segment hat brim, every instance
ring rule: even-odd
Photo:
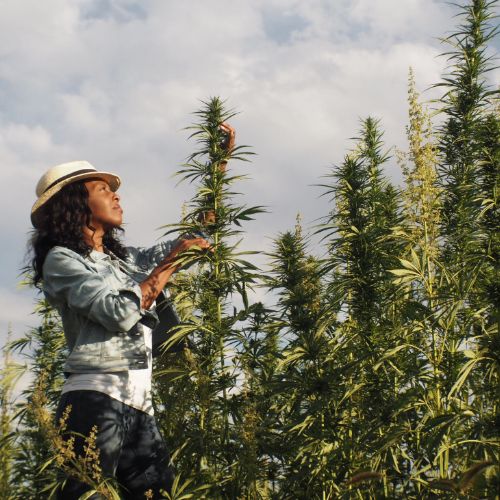
[[[36,229],[39,221],[40,208],[53,196],[65,186],[67,185],[83,179],[96,178],[104,180],[109,184],[110,188],[113,192],[117,191],[121,183],[120,177],[113,173],[97,171],[93,171],[73,176],[73,177],[63,180],[47,190],[37,199],[32,208],[31,213],[31,222]]]

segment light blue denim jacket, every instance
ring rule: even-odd
[[[47,254],[43,267],[43,291],[47,300],[60,314],[69,352],[64,368],[65,372],[79,373],[98,372],[112,372],[145,368],[147,364],[147,355],[144,339],[143,324],[154,330],[159,321],[154,304],[148,311],[141,307],[142,293],[138,283],[144,280],[149,274],[171,251],[178,240],[161,242],[149,248],[127,247],[128,255],[125,261],[94,250],[86,258],[65,247],[55,246]]]

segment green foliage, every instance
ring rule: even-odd
[[[45,387],[44,394],[46,411],[53,415],[58,401],[63,380],[62,366],[66,355],[65,341],[60,319],[55,310],[51,308],[45,300],[39,300],[34,311],[41,319],[41,324],[37,327],[33,328],[22,338],[12,341],[9,348],[22,354],[29,364],[27,368],[31,377],[30,385],[21,393],[22,400],[13,407],[16,414],[15,430],[16,434],[13,453],[12,492],[15,498],[38,499],[48,495],[47,490],[57,482],[57,473],[49,440],[38,418],[33,398],[35,396],[37,384],[43,379]]]
[[[303,239],[301,226],[298,222],[294,233],[289,232],[279,235],[274,244],[274,252],[270,254],[271,264],[266,284],[269,289],[277,291],[277,307],[274,326],[279,330],[279,343],[283,349],[273,378],[275,423],[277,428],[274,451],[281,467],[280,493],[287,498],[318,498],[325,494],[330,499],[338,490],[337,483],[342,474],[338,464],[345,450],[338,450],[335,445],[341,426],[342,394],[334,380],[339,380],[334,359],[335,345],[328,328],[332,320],[324,297],[318,260],[306,253],[307,239]]]
[[[157,418],[172,451],[178,475],[169,498],[263,499],[494,498],[500,486],[498,420],[500,351],[499,240],[500,119],[497,91],[488,87],[486,76],[492,67],[486,51],[496,32],[493,11],[498,2],[472,0],[459,8],[463,23],[444,41],[450,44],[449,67],[442,83],[441,124],[437,129],[419,97],[412,72],[409,81],[408,153],[397,153],[405,184],[398,190],[385,179],[384,170],[391,160],[383,142],[380,121],[370,117],[363,120],[354,146],[322,185],[333,206],[315,232],[323,236],[325,257],[312,256],[301,224],[275,236],[264,273],[251,262],[252,253],[239,250],[244,224],[264,209],[239,204],[233,187],[246,177],[232,172],[237,160],[247,161],[251,152],[244,145],[229,149],[221,125],[234,116],[217,97],[203,103],[190,130],[199,147],[177,173],[181,181],[192,182],[196,190],[180,223],[166,226],[167,233],[207,234],[214,251],[193,248],[178,260],[189,269],[177,274],[169,288],[182,320],[169,343],[185,340],[184,349],[177,353],[165,352],[155,366],[154,398]],[[2,487],[14,488],[11,498],[34,498],[54,482],[50,467],[40,468],[47,456],[46,439],[26,404],[16,434],[12,434],[11,378],[7,353],[2,379],[2,463],[8,471],[0,476]],[[48,371],[50,409],[57,397],[62,355],[62,336],[55,317],[42,306],[43,324],[15,346],[33,346],[32,371],[37,375]],[[251,289],[263,291],[267,301],[251,303]],[[33,384],[26,393],[27,401],[34,392]]]
[[[498,27],[494,21],[493,6],[497,3],[485,0],[473,0],[460,8],[459,14],[463,20],[457,31],[442,41],[451,46],[451,51],[445,54],[450,64],[449,72],[437,86],[445,89],[445,93],[441,100],[442,110],[446,118],[440,130],[440,140],[439,144],[440,160],[439,164],[440,182],[443,188],[443,212],[442,231],[445,238],[443,252],[450,271],[458,274],[459,286],[459,297],[464,299],[468,297],[465,289],[471,278],[470,274],[476,265],[481,265],[484,261],[480,247],[482,239],[481,229],[476,223],[481,211],[481,179],[488,175],[481,165],[485,151],[484,141],[491,141],[489,133],[485,130],[488,112],[499,95],[498,89],[492,89],[487,82],[487,73],[493,69],[491,58],[486,56],[487,44],[498,34]],[[464,266],[470,259],[472,264]],[[489,180],[491,188],[491,170]]]
[[[386,357],[387,362],[382,365],[376,363],[400,341],[396,335],[400,322],[395,299],[395,289],[389,269],[397,262],[396,258],[402,246],[392,229],[401,221],[398,212],[399,203],[397,190],[384,178],[382,167],[390,158],[383,151],[384,147],[378,121],[368,118],[362,122],[361,133],[353,150],[345,158],[343,164],[330,175],[336,182],[322,185],[335,203],[335,207],[317,233],[325,233],[329,252],[321,271],[329,281],[327,290],[330,309],[340,310],[339,323],[332,336],[340,345],[343,356],[340,365],[346,373],[338,388],[344,395],[339,399],[347,403],[343,424],[344,436],[337,437],[336,442],[345,450],[343,461],[346,465],[345,480],[355,471],[369,471],[382,481],[375,481],[372,490],[381,495],[387,495],[387,485],[377,470],[397,467],[390,449],[379,449],[380,440],[391,421],[392,408],[397,405],[397,389],[401,371]],[[347,483],[347,491],[352,491],[357,481]]]
[[[246,292],[256,281],[258,268],[246,259],[252,252],[239,250],[241,225],[263,211],[263,207],[250,207],[234,204],[233,184],[244,179],[245,175],[233,175],[225,168],[228,161],[247,160],[250,153],[245,146],[237,146],[229,150],[224,145],[225,138],[221,125],[235,115],[225,110],[221,99],[212,98],[196,114],[200,121],[189,128],[200,147],[177,173],[181,180],[198,183],[196,193],[187,206],[184,219],[180,224],[170,225],[169,232],[195,233],[204,230],[213,245],[213,250],[201,253],[197,249],[184,254],[183,264],[199,263],[198,273],[178,278],[173,291],[180,309],[184,311],[183,322],[172,339],[189,337],[189,347],[184,354],[184,360],[178,365],[175,384],[166,388],[159,387],[159,393],[164,391],[166,407],[180,389],[189,399],[189,403],[175,409],[181,414],[174,420],[180,427],[173,428],[171,423],[161,417],[174,449],[178,449],[178,470],[187,478],[194,478],[197,485],[210,484],[210,494],[231,497],[235,491],[244,491],[255,486],[259,479],[254,476],[256,465],[251,443],[242,450],[242,441],[252,441],[252,404],[241,394],[245,376],[243,364],[245,355],[238,347],[244,333],[241,325],[252,311]],[[230,305],[237,295],[244,306],[240,311]],[[172,384],[173,371],[167,369],[160,372],[169,375]],[[206,216],[209,212],[215,216],[207,223]]]
[[[16,438],[15,429],[15,420],[16,416],[14,408],[14,396],[13,392],[17,383],[23,372],[23,366],[13,359],[11,347],[11,331],[10,324],[7,338],[7,342],[3,349],[3,363],[0,372],[0,497],[7,500],[14,498],[12,494],[13,487],[12,480],[14,461],[15,442]]]

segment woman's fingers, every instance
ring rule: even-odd
[[[216,220],[216,216],[215,211],[211,210],[206,211],[208,212],[200,213],[200,214],[198,218],[198,221],[202,223],[203,225],[216,223],[215,222]]]
[[[188,249],[192,246],[198,246],[203,249],[210,248],[211,246],[209,242],[203,238],[199,237],[200,238],[196,238],[185,240],[184,240],[186,247],[186,249]]]
[[[163,263],[165,264],[172,265],[180,254],[189,249],[193,246],[197,246],[202,249],[209,249],[213,253],[215,248],[205,239],[201,237],[197,238],[193,238],[185,239],[180,240],[179,242],[169,254],[164,258]],[[180,267],[178,264],[176,268]]]
[[[229,123],[225,122],[223,122],[220,126],[220,128],[230,135],[235,136],[235,130]]]
[[[227,135],[228,136],[228,140],[224,142],[226,142],[226,149],[230,151],[234,146],[235,140],[235,130],[229,123],[225,122],[220,125],[220,129],[224,131]]]
[[[227,152],[231,152],[233,150],[235,143],[235,130],[228,122],[224,122],[218,127],[226,134],[226,138],[221,145]],[[225,160],[220,163],[219,167],[222,172],[225,172],[226,168],[227,160]]]

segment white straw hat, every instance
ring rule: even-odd
[[[40,179],[36,187],[36,194],[38,198],[34,204],[31,211],[31,220],[34,227],[37,227],[39,209],[54,195],[58,192],[66,185],[81,179],[90,178],[99,178],[108,182],[112,191],[116,191],[122,182],[119,177],[112,173],[99,171],[87,161],[73,161],[51,167]]]

